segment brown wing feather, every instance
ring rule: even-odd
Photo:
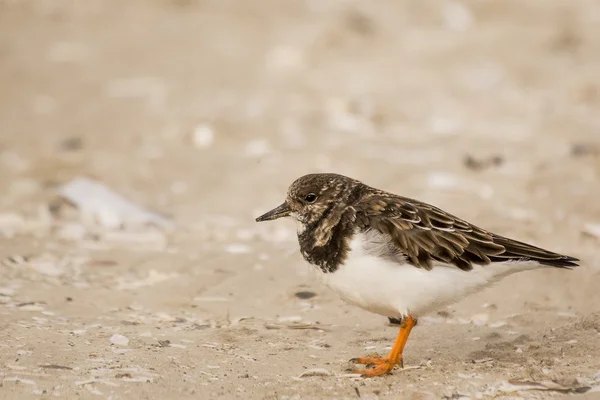
[[[578,259],[549,251],[524,243],[493,234],[428,204],[411,199],[384,193],[377,193],[377,196],[365,197],[355,206],[358,224],[364,229],[373,229],[389,236],[411,264],[420,268],[431,269],[433,261],[443,262],[452,264],[463,270],[472,270],[472,264],[484,265],[488,263],[515,260],[532,260],[550,266],[567,268],[577,266]]]

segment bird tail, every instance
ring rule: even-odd
[[[560,268],[565,268],[570,269],[579,266],[579,259],[569,256],[553,252],[525,243],[497,235],[493,235],[493,239],[494,243],[502,245],[506,250],[501,254],[490,256],[490,259],[495,262],[525,260],[529,260],[538,262],[543,265]]]

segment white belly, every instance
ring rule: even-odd
[[[345,263],[333,273],[320,273],[323,282],[339,294],[341,298],[349,303],[374,313],[397,318],[410,314],[416,317],[454,302],[465,296],[476,292],[512,273],[538,268],[538,262],[518,262],[496,263],[484,266],[475,265],[472,271],[464,271],[454,266],[436,265],[430,270],[415,267],[411,265],[383,259],[367,253],[365,250],[366,236],[358,233],[351,242],[351,250]]]

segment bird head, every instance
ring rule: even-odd
[[[331,221],[337,223],[336,215],[341,208],[345,208],[349,203],[350,199],[360,182],[338,174],[309,174],[299,178],[290,185],[285,201],[279,206],[257,218],[257,222],[272,220],[284,217],[291,217],[305,226],[309,226],[328,217],[332,217]]]

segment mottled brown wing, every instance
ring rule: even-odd
[[[419,268],[431,269],[434,261],[452,264],[463,270],[472,270],[472,264],[484,265],[493,262],[515,260],[533,260],[550,266],[561,267],[570,267],[577,266],[577,259],[548,251],[525,243],[502,237],[486,231],[428,204],[411,199],[391,195],[385,196],[379,195],[366,197],[355,206],[358,224],[365,230],[372,229],[389,236],[395,245],[405,256],[408,262]]]

